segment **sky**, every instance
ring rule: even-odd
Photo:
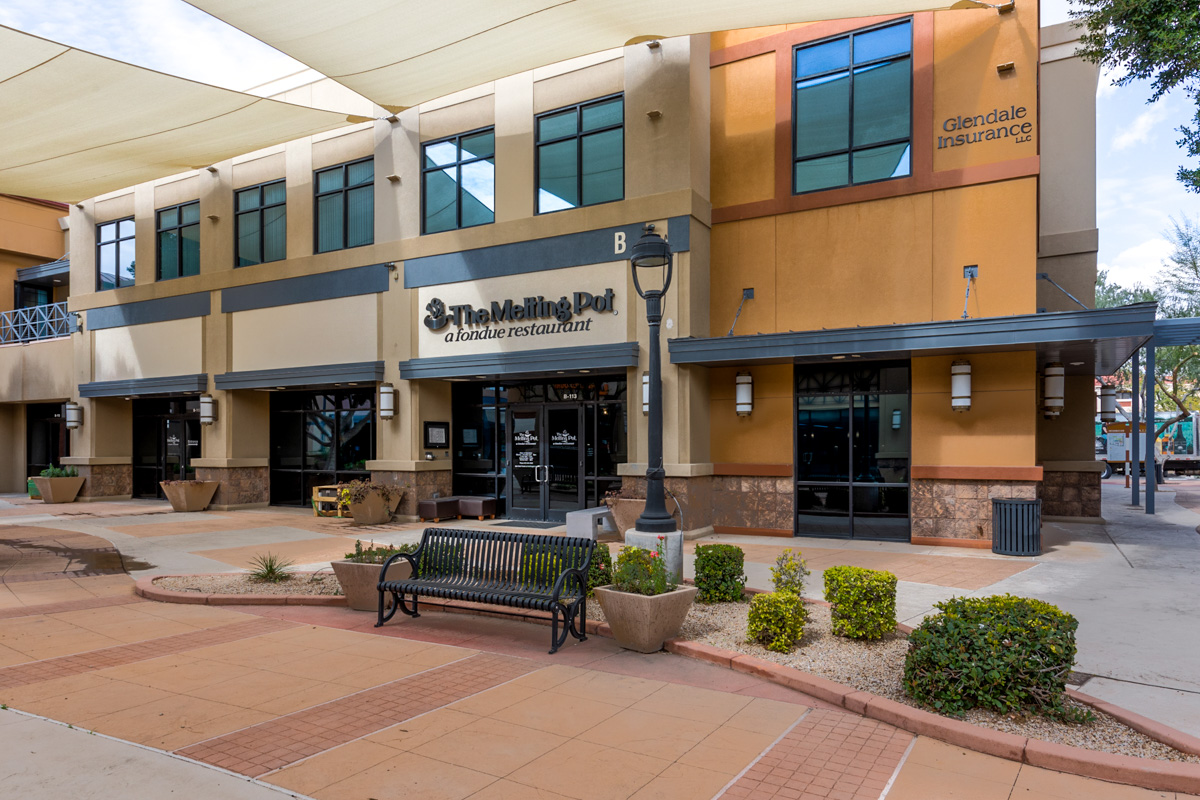
[[[1185,156],[1176,144],[1178,127],[1190,121],[1194,108],[1183,95],[1169,95],[1152,105],[1145,104],[1150,94],[1148,82],[1140,81],[1124,87],[1111,87],[1110,75],[1101,77],[1097,100],[1097,200],[1100,237],[1099,264],[1116,283],[1153,285],[1171,247],[1162,233],[1171,226],[1171,217],[1200,219],[1200,194],[1190,193],[1174,177]],[[298,62],[179,0],[94,0],[84,5],[75,0],[3,0],[0,4],[0,24],[120,60],[220,86],[243,91],[306,69]],[[1069,20],[1068,0],[1042,0],[1042,25]]]

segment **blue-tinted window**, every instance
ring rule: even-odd
[[[427,234],[494,222],[495,200],[495,138],[493,129],[486,129],[427,144],[423,147],[422,173],[423,231]]]
[[[284,181],[280,180],[235,191],[235,265],[239,267],[286,259],[286,190]]]
[[[374,180],[373,157],[320,170],[315,173],[315,191],[314,228],[315,250],[319,253],[373,244],[374,202]]]
[[[132,218],[97,224],[97,290],[101,291],[121,287],[135,285],[135,247],[134,222]]]
[[[540,115],[537,119],[536,129],[537,213],[544,213],[619,200],[624,197],[624,118],[623,97],[617,96],[590,102]]]
[[[166,280],[199,274],[200,250],[200,212],[198,200],[157,211],[157,280]]]
[[[800,193],[911,175],[911,75],[912,23],[907,20],[800,47],[795,50],[793,192]]]

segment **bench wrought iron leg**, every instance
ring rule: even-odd
[[[558,624],[559,610],[557,606],[552,606],[551,610],[552,616],[552,646],[548,654],[555,654],[559,648],[560,643],[558,635]]]

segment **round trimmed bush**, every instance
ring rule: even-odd
[[[857,639],[879,639],[895,630],[895,605],[897,577],[889,572],[851,566],[835,566],[824,570],[824,599],[831,604],[831,631],[836,635]]]
[[[742,601],[746,577],[744,573],[744,554],[741,548],[734,545],[723,544],[697,545],[695,553],[695,583],[698,589],[697,600],[702,603],[733,602]]]
[[[801,638],[807,617],[807,609],[802,599],[794,593],[787,591],[756,594],[751,601],[748,618],[748,640],[762,644],[766,649],[787,654]]]
[[[934,605],[941,612],[926,619],[910,635],[904,670],[904,689],[911,698],[938,711],[958,716],[970,708],[983,708],[1001,713],[1034,711],[1071,719],[1063,704],[1065,683],[1076,656],[1075,632],[1078,625],[1076,618],[1043,601],[1006,595],[981,598],[953,598]]]

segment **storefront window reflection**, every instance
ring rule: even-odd
[[[374,392],[370,390],[316,392],[276,392],[271,396],[271,502],[284,505],[306,505],[311,502],[312,487],[370,477],[366,464],[375,457]]]

